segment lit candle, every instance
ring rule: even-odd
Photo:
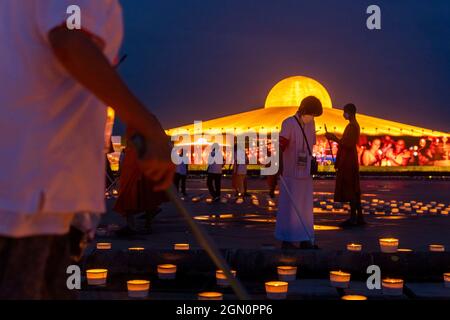
[[[175,244],[174,246],[174,250],[183,251],[191,250],[190,249],[190,245],[187,243],[178,243],[180,244]]]
[[[367,300],[367,297],[360,295],[346,295],[341,298],[342,300],[351,301],[363,301]]]
[[[168,264],[161,264],[163,265],[158,265],[157,269],[158,271],[158,275],[160,279],[167,279],[165,280],[175,279],[177,269],[176,265]]]
[[[362,251],[362,245],[360,244],[355,243],[351,243],[347,245],[347,250],[353,252],[358,252]]]
[[[402,248],[403,249],[398,249],[397,252],[402,253],[410,253],[414,251],[412,249]]]
[[[267,298],[271,300],[282,300],[286,299],[288,290],[288,282],[278,281],[272,281],[270,282],[266,282],[265,285],[266,290]]]
[[[398,248],[399,242],[399,240],[394,238],[380,238],[379,241],[381,252],[386,253],[396,253]]]
[[[96,248],[99,250],[110,250],[112,248],[112,244],[110,243],[97,243]]]
[[[132,281],[127,281],[128,295],[131,298],[147,298],[150,287],[150,281],[144,280],[130,280]]]
[[[128,248],[129,251],[136,252],[141,252],[145,250],[145,248],[141,247],[132,247]]]
[[[333,208],[333,206],[331,205],[327,205],[326,208],[328,210],[332,210]]]
[[[444,273],[444,283],[446,288],[450,288],[450,273]]]
[[[206,203],[211,204],[213,203],[213,199],[211,198],[207,198],[206,201]]]
[[[259,206],[260,203],[258,199],[253,199],[252,202],[253,205],[258,206]]]
[[[429,212],[434,214],[438,213],[438,210],[434,208],[433,208],[429,210]]]
[[[445,247],[444,245],[432,244],[430,245],[429,246],[429,251],[432,252],[445,252]]]
[[[280,281],[292,281],[296,280],[297,271],[297,267],[295,266],[280,266],[278,267],[277,268],[278,276]]]
[[[222,270],[217,270],[216,273],[216,277],[217,285],[223,287],[227,287],[230,285],[228,280],[225,274]],[[231,271],[233,278],[237,277],[236,276],[236,271],[232,270]]]
[[[391,210],[392,214],[397,214],[401,211],[397,208],[394,208]]]
[[[274,207],[275,206],[275,202],[273,200],[269,200],[268,203],[268,204],[270,207]]]
[[[106,269],[91,269],[86,271],[87,277],[88,285],[97,286],[102,286],[106,285],[107,278],[107,274],[108,270]]]
[[[351,276],[351,274],[349,273],[344,272],[340,271],[331,271],[330,274],[330,282],[331,286],[338,288],[348,288]]]
[[[203,292],[198,294],[198,300],[223,300],[223,295],[222,293],[214,292]]]
[[[192,200],[192,202],[196,203],[200,201],[200,197],[193,197]]]
[[[383,294],[391,296],[398,296],[402,295],[404,282],[402,279],[385,279],[382,281],[383,293]]]

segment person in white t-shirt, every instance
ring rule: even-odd
[[[81,30],[69,30],[66,24],[68,7],[75,3],[71,0],[1,0],[0,5],[0,95],[1,99],[0,110],[0,227],[0,299],[60,299],[71,296],[66,285],[66,271],[70,261],[69,228],[75,215],[88,212],[96,214],[105,212],[104,193],[104,136],[106,120],[106,106],[113,106],[120,119],[135,129],[145,139],[146,149],[154,151],[144,156],[140,163],[143,171],[155,184],[155,190],[165,190],[173,181],[174,167],[170,159],[169,140],[159,122],[130,91],[116,72],[111,62],[117,55],[123,38],[122,10],[117,0],[78,0],[74,2],[81,8]],[[91,219],[76,219],[84,228],[90,229],[85,223]]]
[[[246,150],[237,146],[239,145],[235,143],[234,149],[234,153],[233,176],[232,178],[233,182],[233,186],[236,191],[236,196],[239,198],[244,198],[246,191],[245,181],[247,176],[247,166],[248,158],[246,154]],[[238,151],[242,153],[239,157],[238,155]]]
[[[314,239],[313,200],[313,181],[311,175],[311,154],[309,154],[308,145],[311,152],[316,142],[316,138],[314,117],[320,116],[323,112],[322,105],[319,99],[311,96],[303,100],[296,114],[283,121],[280,136],[280,146],[283,161],[281,177],[282,181],[280,188],[279,208],[277,216],[275,235],[277,239],[282,241],[282,248],[287,249],[299,248],[295,245],[296,241],[300,243],[300,249],[308,249],[315,248]],[[305,135],[303,133],[301,127],[303,127]]]

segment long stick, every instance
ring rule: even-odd
[[[232,275],[231,270],[226,261],[222,256],[219,250],[215,245],[213,239],[205,232],[201,226],[194,221],[193,217],[185,207],[181,200],[179,198],[173,185],[166,192],[166,194],[169,199],[175,206],[178,212],[184,217],[194,236],[201,247],[203,247],[218,269],[223,271],[237,297],[241,300],[250,300],[250,297],[241,283]],[[131,136],[131,141],[138,153],[139,158],[142,158],[145,154],[145,141],[143,137],[139,135]]]
[[[215,245],[213,240],[203,229],[200,225],[195,222],[191,214],[187,210],[184,205],[176,194],[173,186],[166,191],[166,193],[169,199],[176,207],[178,211],[185,219],[193,234],[200,246],[202,246],[213,261],[218,269],[223,271],[237,297],[241,300],[250,300],[250,297],[241,283],[232,275],[231,270],[226,261],[222,256],[219,250]]]

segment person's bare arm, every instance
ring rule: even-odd
[[[169,140],[157,118],[147,110],[143,104],[134,96],[112,66],[96,43],[85,33],[81,31],[71,31],[64,27],[58,27],[49,32],[48,37],[55,56],[70,74],[74,78],[105,104],[114,108],[121,120],[134,129],[145,138],[148,153],[141,162],[142,169],[148,178],[156,182],[155,189],[160,190],[166,189],[171,185],[175,167],[171,162]]]

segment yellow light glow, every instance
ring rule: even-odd
[[[223,295],[222,293],[214,292],[204,292],[198,294],[198,300],[223,300]]]
[[[303,99],[309,96],[314,96],[322,102],[324,108],[332,108],[332,104],[331,99],[325,87],[315,80],[311,78],[300,76],[295,76],[283,80],[276,84],[271,90],[266,100],[265,108],[278,107],[298,107]]]
[[[341,298],[342,300],[351,301],[366,301],[367,299],[367,297],[359,295],[346,295]]]

